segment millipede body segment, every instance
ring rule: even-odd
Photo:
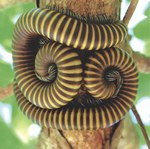
[[[123,40],[127,34],[127,29],[125,25],[121,22],[117,22],[112,24],[96,24],[86,23],[83,21],[78,20],[74,18],[72,18],[64,14],[62,14],[53,10],[51,10],[44,8],[46,9],[34,9],[29,11],[21,16],[16,26],[16,32],[23,30],[24,33],[32,34],[32,33],[41,35],[47,37],[52,40],[68,46],[72,46],[74,48],[79,48],[83,50],[85,49],[90,50],[96,50],[103,49],[107,47],[111,47],[117,44]]]
[[[37,8],[39,9],[33,9],[23,14],[19,19],[15,27],[13,39],[13,60],[15,75],[14,91],[17,99],[18,104],[21,109],[29,118],[43,126],[59,129],[72,130],[82,130],[103,128],[108,127],[121,120],[132,106],[137,92],[138,82],[138,74],[136,66],[130,55],[123,50],[115,47],[114,46],[124,40],[127,33],[127,27],[120,21],[106,24],[94,24],[89,21],[84,21],[56,11],[45,8],[43,9]]]

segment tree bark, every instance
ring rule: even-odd
[[[67,8],[71,10],[76,13],[79,13],[81,15],[104,15],[110,17],[115,20],[118,20],[120,17],[120,11],[121,1],[119,0],[91,0],[93,1],[89,0],[44,0],[40,2],[40,7],[45,7],[46,4],[59,6],[61,8]]]
[[[55,129],[49,128],[51,129],[46,128],[42,128],[41,134],[40,134],[36,149],[134,149],[139,149],[139,139],[135,128],[134,125],[131,120],[130,116],[127,114],[126,118],[119,123],[109,128],[90,131],[60,131]]]

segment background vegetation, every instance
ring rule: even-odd
[[[20,111],[17,105],[14,94],[0,101],[0,141],[1,143],[0,148],[5,149],[31,149],[35,147],[38,135],[40,131],[40,127],[38,125],[34,124],[23,115]],[[34,3],[19,3],[15,5],[6,7],[0,9],[0,88],[6,87],[13,82],[14,77],[12,61],[12,53],[11,55],[12,49],[12,41],[13,29],[16,21],[21,14],[27,10],[35,7]],[[143,53],[147,56],[150,56],[150,1],[147,0],[145,6],[138,8],[143,11],[142,18],[135,14],[130,24],[129,23],[130,30],[129,28],[129,33],[135,37],[131,40],[131,44],[134,49],[139,51]],[[150,137],[150,112],[149,108],[150,102],[150,74],[140,74],[139,80],[139,89],[136,101],[135,103],[141,116],[142,117]],[[131,112],[132,118],[139,136],[142,149],[147,149],[144,139],[137,123],[134,117]],[[127,5],[127,0],[126,3]]]

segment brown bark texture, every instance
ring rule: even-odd
[[[39,140],[37,144],[36,149],[134,149],[139,149],[139,139],[137,133],[129,115],[127,115],[126,118],[116,125],[106,129],[102,129],[90,131],[60,131],[55,129],[51,129],[43,128],[39,137]]]

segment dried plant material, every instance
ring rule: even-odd
[[[150,148],[150,141],[148,137],[148,135],[145,128],[140,116],[138,112],[138,110],[137,112],[135,105],[134,107],[133,105],[132,110],[135,116],[140,127],[146,142],[148,147]]]
[[[104,134],[103,130],[99,130],[101,129],[94,131],[62,131],[63,136],[65,137],[73,149],[85,149],[83,148],[88,149],[102,149],[103,139],[104,138]]]
[[[125,15],[123,19],[123,22],[126,24],[128,24],[135,10],[138,3],[138,0],[131,0],[131,2]]]
[[[133,52],[133,57],[137,64],[139,72],[145,73],[148,74],[150,73],[150,57],[145,56],[145,55],[138,52]]]
[[[51,129],[43,128],[39,137],[39,141],[37,145],[36,149],[63,149],[61,148],[67,149],[71,149],[71,148],[68,143],[58,130],[54,129]]]
[[[2,88],[1,86],[0,89],[0,100],[2,100],[9,96],[11,96],[13,93],[13,84],[12,84],[8,85],[9,86]]]

